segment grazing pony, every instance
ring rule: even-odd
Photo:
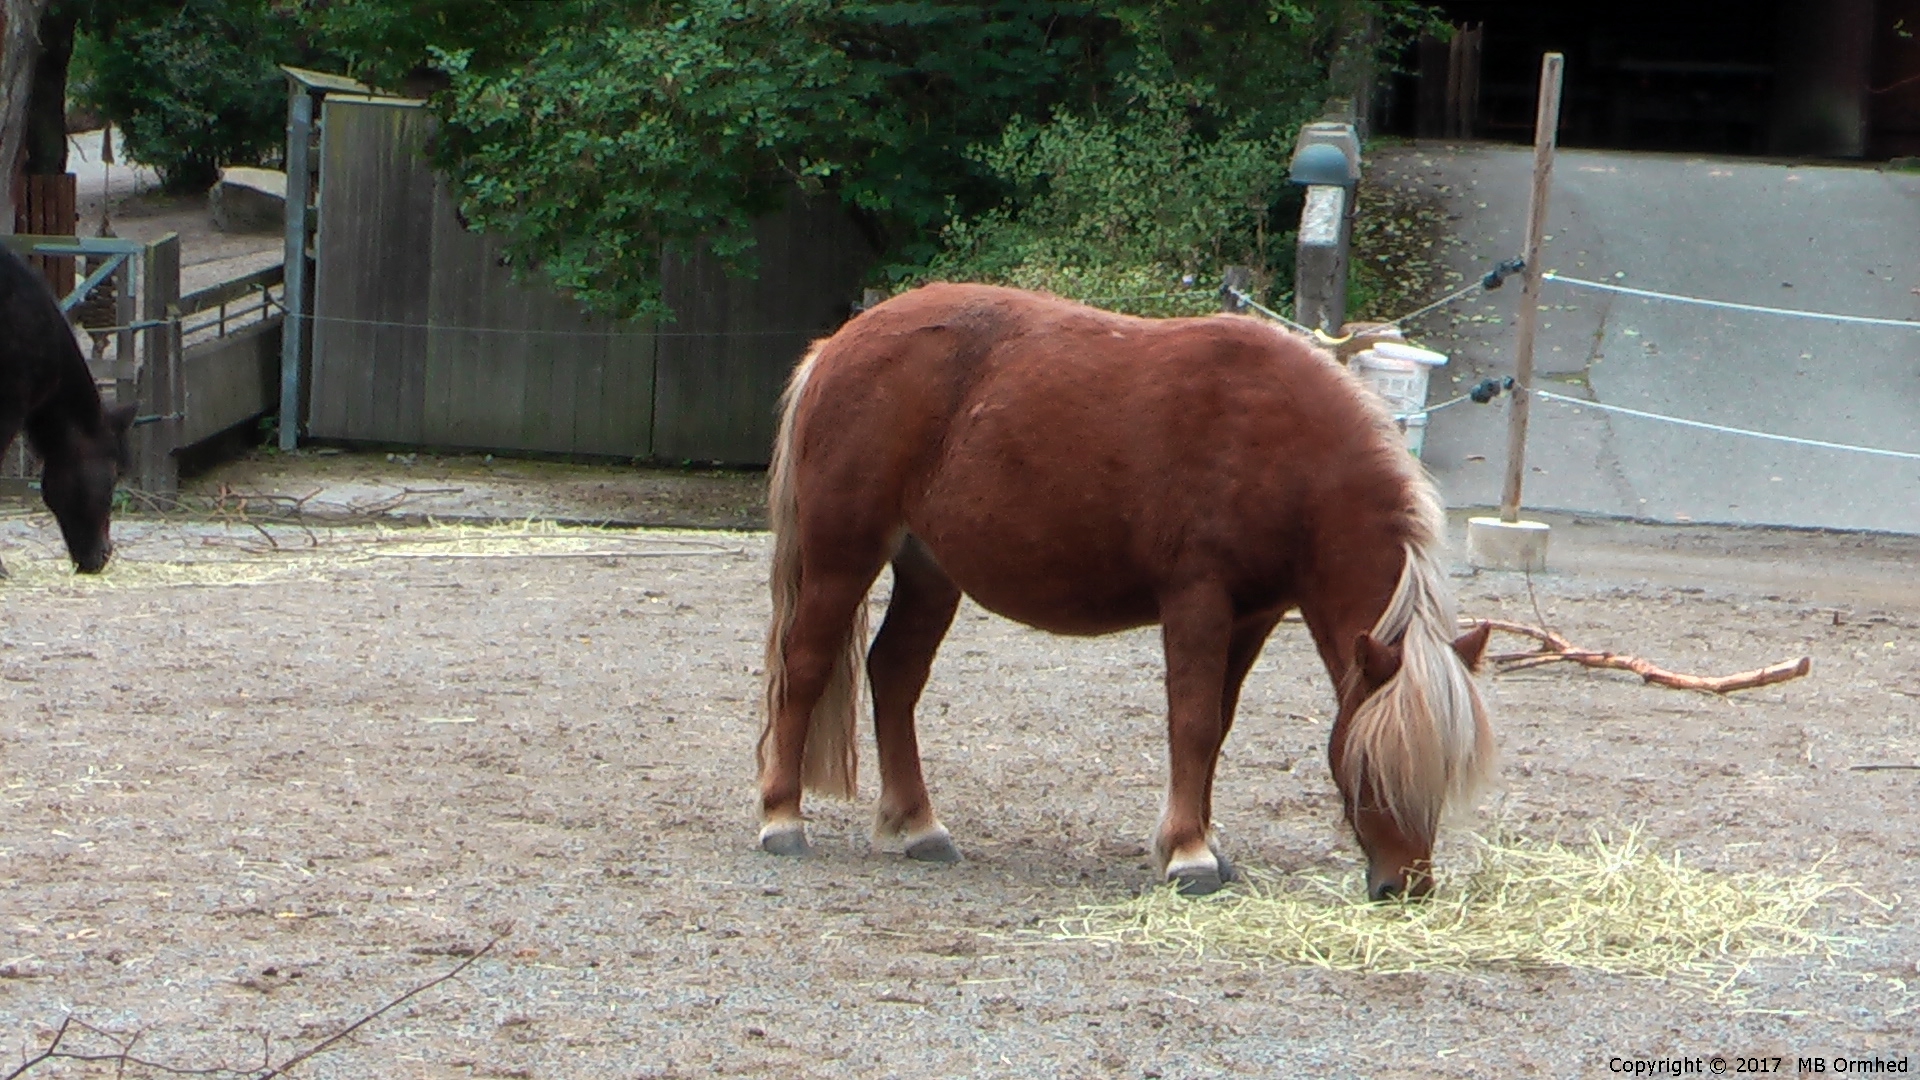
[[[128,433],[136,410],[133,404],[103,408],[95,383],[70,327],[44,277],[12,251],[0,245],[0,455],[23,429],[32,447],[44,462],[41,496],[60,526],[70,556],[78,572],[98,573],[112,554],[109,526],[113,490],[129,463]]]
[[[1488,640],[1485,625],[1459,637],[1439,551],[1445,522],[1434,491],[1378,400],[1325,353],[1269,324],[1239,316],[1154,320],[1112,314],[1047,296],[988,286],[941,284],[919,288],[871,308],[815,347],[794,372],[785,396],[770,477],[773,616],[767,642],[766,722],[759,744],[762,849],[782,855],[807,852],[801,789],[851,797],[855,788],[855,712],[863,657],[871,685],[881,784],[874,834],[919,860],[956,861],[959,853],[931,807],[918,756],[913,711],[963,592],[998,614],[1056,634],[1095,635],[1158,623],[1164,632],[1170,776],[1153,849],[1161,871],[1185,893],[1211,893],[1234,876],[1212,833],[1211,785],[1245,677],[1282,614],[1298,607],[1338,692],[1329,756],[1348,819],[1368,859],[1367,892],[1376,899],[1429,891],[1433,841],[1444,811],[1468,798],[1491,767],[1493,738],[1471,674]],[[889,562],[895,581],[884,624],[867,649],[866,594]]]

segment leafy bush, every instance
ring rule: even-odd
[[[179,3],[135,4],[103,34],[85,34],[75,46],[71,95],[81,107],[96,110],[120,128],[127,156],[155,168],[169,191],[201,190],[213,183],[222,165],[268,161],[284,143],[286,84],[276,62],[299,60],[303,54],[292,18],[265,0],[185,0]]]
[[[974,157],[1013,192],[1003,205],[973,217],[955,214],[944,229],[944,249],[908,280],[976,280],[1045,290],[1141,313],[1189,312],[1218,304],[1211,287],[1226,265],[1246,265],[1262,274],[1270,262],[1269,208],[1286,183],[1287,147],[1281,136],[1251,130],[1216,110],[1205,87],[1194,84],[1161,85],[1136,77],[1125,84],[1131,95],[1118,107],[1083,116],[1060,109],[1043,125],[1014,118],[996,144],[974,148]]]

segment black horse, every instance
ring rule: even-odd
[[[60,526],[71,558],[78,572],[97,573],[105,567],[112,551],[109,524],[113,492],[120,475],[130,466],[128,435],[136,408],[130,404],[104,408],[90,372],[69,325],[44,277],[9,249],[0,244],[0,455],[23,429],[31,446],[44,462],[41,496]]]

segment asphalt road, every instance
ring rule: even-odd
[[[1543,264],[1559,274],[1662,292],[1805,310],[1920,321],[1920,173],[1672,155],[1563,150],[1555,165]],[[1920,453],[1920,329],[1860,326],[1630,298],[1549,281],[1543,285],[1536,360],[1542,390],[1640,410],[1812,439]],[[1539,401],[1534,406],[1523,504],[1527,507],[1658,520],[1920,532],[1920,462],[1761,441]],[[1430,144],[1384,148],[1371,156],[1370,173],[1433,194],[1455,217],[1454,268],[1475,277],[1524,247],[1531,148]],[[1418,322],[1415,337],[1455,357],[1429,397],[1439,403],[1485,374],[1512,373],[1518,280]],[[1425,457],[1453,506],[1493,506],[1499,497],[1505,459],[1507,407],[1462,405],[1432,416]]]

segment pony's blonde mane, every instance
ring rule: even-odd
[[[784,644],[795,617],[801,574],[798,529],[799,504],[793,481],[793,459],[797,434],[795,420],[800,401],[825,342],[816,342],[795,370],[780,400],[778,428],[769,469],[769,526],[775,537],[770,580],[772,612],[765,652],[765,720],[755,757],[763,774],[772,753],[777,712],[785,698],[787,679]],[[808,722],[801,781],[807,789],[841,797],[853,798],[857,788],[857,743],[855,735],[867,631],[867,604],[859,604],[846,645]]]
[[[1445,519],[1429,479],[1414,471],[1414,529],[1405,546],[1405,564],[1391,599],[1370,632],[1378,642],[1399,645],[1402,663],[1397,673],[1359,705],[1348,724],[1340,783],[1348,793],[1369,792],[1411,838],[1430,846],[1448,809],[1469,803],[1490,774],[1494,757],[1493,740],[1484,705],[1469,670],[1451,644],[1458,626],[1441,556]]]

